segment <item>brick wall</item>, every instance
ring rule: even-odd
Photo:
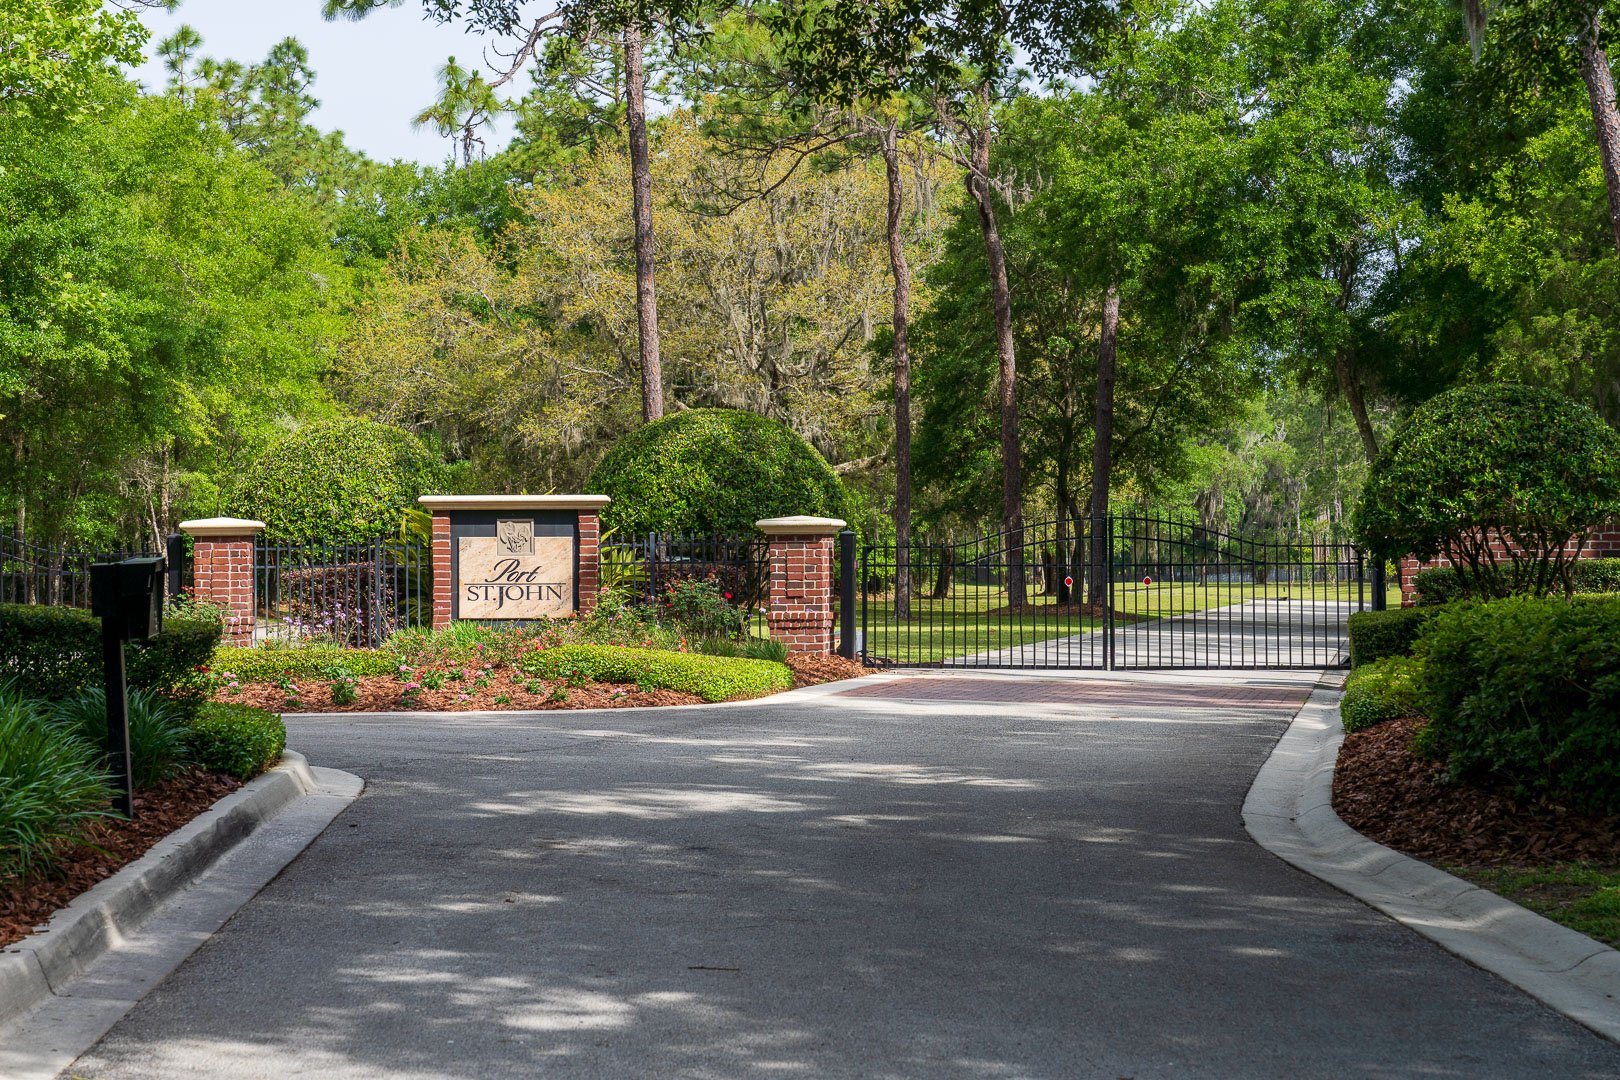
[[[833,650],[834,608],[832,590],[833,537],[829,535],[803,536],[771,536],[769,543],[770,586],[767,620],[771,637],[785,644],[791,653],[825,653]]]
[[[600,521],[597,513],[582,510],[578,516],[578,562],[576,576],[579,615],[587,615],[594,611],[597,605],[600,585]]]
[[[1609,558],[1620,557],[1620,522],[1595,529],[1591,537],[1579,553],[1579,558]],[[1415,602],[1415,577],[1420,570],[1451,565],[1450,561],[1443,556],[1427,561],[1420,561],[1410,555],[1400,560],[1400,585],[1402,606],[1412,606]],[[1491,544],[1492,553],[1499,557],[1506,557],[1512,548],[1504,541],[1497,537]],[[1566,551],[1574,551],[1573,539],[1566,547]]]
[[[439,630],[449,627],[451,620],[453,585],[451,578],[451,537],[450,518],[447,512],[435,512],[432,521],[432,533],[433,629]]]
[[[253,645],[256,618],[254,552],[258,535],[264,526],[259,522],[236,519],[208,519],[181,523],[180,529],[193,537],[193,583],[189,592],[193,597],[219,606],[224,612],[224,629],[222,643],[229,645]]]

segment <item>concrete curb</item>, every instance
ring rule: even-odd
[[[280,765],[219,801],[216,805],[153,846],[144,855],[85,892],[52,916],[44,928],[0,952],[0,1024],[16,1017],[61,991],[67,981],[127,939],[167,902],[202,875],[226,853],[298,798],[322,790],[303,755],[287,752]]]
[[[1343,676],[1324,676],[1263,765],[1242,807],[1247,832],[1262,846],[1290,864],[1334,886],[1427,937],[1449,951],[1515,985],[1543,1003],[1609,1039],[1620,1042],[1620,952],[1429,865],[1367,839],[1344,824],[1332,808],[1332,778],[1344,734],[1336,711]]]

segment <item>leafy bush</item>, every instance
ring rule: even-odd
[[[223,772],[248,780],[258,775],[279,761],[285,751],[286,733],[281,717],[267,711],[242,704],[212,702],[203,705],[191,723],[189,737],[189,755],[197,765],[210,771]]]
[[[202,678],[222,637],[223,625],[220,611],[213,606],[182,601],[165,612],[162,633],[152,640],[132,643],[126,647],[126,672],[131,686],[161,693],[189,707],[199,704],[206,696],[207,682]]]
[[[187,744],[187,711],[174,701],[148,691],[131,688],[128,693],[128,723],[132,778],[135,788],[144,788],[174,776],[189,763]],[[104,688],[95,686],[54,704],[50,711],[50,721],[53,727],[91,746],[105,748],[107,728],[107,702]]]
[[[300,678],[330,679],[343,672],[358,676],[395,674],[400,661],[396,653],[385,650],[350,649],[333,646],[302,646],[297,648],[223,647],[214,652],[211,665],[216,673],[233,675],[242,682],[270,681],[284,675]]]
[[[671,583],[659,599],[659,609],[662,618],[672,621],[682,633],[691,638],[714,638],[735,639],[741,637],[746,621],[745,613],[732,602],[733,594],[722,590],[714,581],[687,578]]]
[[[1582,559],[1571,568],[1571,580],[1576,593],[1620,593],[1620,558]]]
[[[41,706],[6,688],[0,688],[0,877],[25,874],[52,861],[53,855],[63,846],[78,839],[89,820],[106,814],[111,793],[93,746],[52,729]]]
[[[1422,710],[1414,680],[1419,664],[1409,657],[1392,656],[1357,668],[1350,674],[1340,705],[1341,720],[1346,734],[1354,733],[1384,722],[1420,714]]]
[[[813,447],[784,424],[741,410],[697,409],[680,411],[636,430],[620,439],[597,466],[586,485],[590,491],[611,496],[614,501],[603,513],[604,524],[633,533],[652,531],[714,535],[752,534],[758,519],[792,515],[849,517],[847,492],[826,461]]]
[[[715,702],[758,696],[792,687],[792,673],[786,666],[768,661],[679,653],[651,649],[582,645],[572,645],[536,652],[524,660],[524,672],[549,679],[579,678],[618,683],[632,683],[648,689],[667,689],[694,694],[706,701]]]
[[[33,605],[0,605],[0,679],[13,680],[35,697],[51,700],[66,699],[86,688],[104,684],[100,621],[81,609]],[[182,602],[165,612],[163,632],[153,640],[128,643],[125,650],[127,676],[131,687],[161,692],[189,704],[200,700],[203,690],[199,668],[206,666],[221,636],[222,626],[215,608]]]
[[[1350,615],[1347,622],[1351,667],[1356,669],[1389,657],[1410,655],[1416,642],[1429,620],[1433,618],[1437,609],[1431,606],[1356,612]]]
[[[443,460],[409,431],[358,417],[342,417],[308,425],[274,443],[243,473],[228,496],[230,513],[266,521],[265,538],[273,542],[323,544],[362,541],[397,533],[404,511],[415,506],[418,496],[441,490],[448,475]]]
[[[1442,604],[1464,598],[1465,594],[1462,581],[1452,567],[1432,567],[1421,570],[1414,576],[1413,583],[1416,604],[1425,606]]]
[[[36,605],[0,604],[0,679],[27,687],[30,694],[44,699],[61,699],[102,681],[100,621],[81,609]]]
[[[1454,604],[1439,610],[1417,650],[1422,663],[1416,682],[1429,718],[1424,745],[1446,758],[1453,777],[1492,777],[1510,782],[1521,795],[1552,795],[1598,813],[1620,813],[1620,598],[1545,599],[1519,597],[1487,603]]]
[[[1620,436],[1587,406],[1550,391],[1520,384],[1464,386],[1441,394],[1418,408],[1389,440],[1374,462],[1351,524],[1357,541],[1376,558],[1397,558],[1408,553],[1427,560],[1443,554],[1455,569],[1464,591],[1478,598],[1569,590],[1567,542],[1620,513]],[[1492,552],[1494,540],[1505,541],[1510,554]]]

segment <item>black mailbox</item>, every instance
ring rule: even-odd
[[[164,595],[165,560],[160,557],[140,557],[113,563],[98,563],[91,566],[91,589],[92,614],[104,620],[104,626],[111,624],[123,640],[143,640],[157,636],[161,630]]]

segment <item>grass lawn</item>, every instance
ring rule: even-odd
[[[1466,867],[1447,867],[1448,871],[1554,921],[1611,946],[1620,947],[1620,868],[1601,869],[1582,864],[1562,864],[1544,868],[1514,869]]]
[[[1023,614],[987,614],[1007,603],[1002,587],[956,584],[949,597],[939,600],[913,598],[913,619],[901,622],[893,617],[890,595],[870,597],[866,611],[867,654],[907,663],[925,663],[973,653],[1008,648],[1088,632],[1102,626],[1101,619],[1056,609],[1053,597],[1032,596],[1034,610]],[[1280,584],[1260,585],[1172,583],[1164,584],[1118,583],[1112,592],[1119,611],[1140,619],[1166,618],[1255,600],[1332,601],[1354,605],[1359,597],[1356,585]],[[1395,607],[1400,603],[1398,588],[1388,591],[1388,602]]]

